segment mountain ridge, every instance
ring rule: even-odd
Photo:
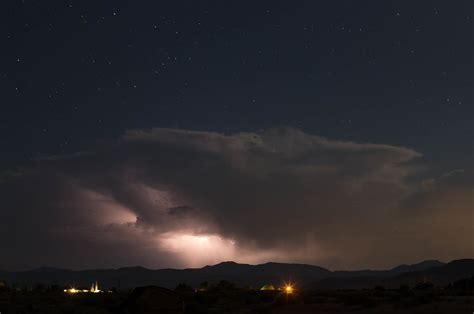
[[[435,283],[442,284],[450,283],[455,280],[474,275],[474,259],[461,259],[447,263],[431,260],[409,265],[400,265],[387,270],[333,271],[314,265],[290,263],[280,263],[270,262],[256,265],[244,264],[228,261],[212,265],[207,265],[201,268],[172,269],[172,268],[152,270],[139,266],[110,269],[72,270],[47,267],[41,267],[33,270],[16,272],[0,271],[0,279],[12,285],[32,287],[36,284],[77,285],[86,286],[97,279],[103,287],[130,288],[147,285],[159,285],[164,287],[173,288],[182,282],[195,287],[205,281],[213,283],[223,280],[230,281],[242,286],[258,287],[268,283],[279,284],[287,280],[295,281],[301,286],[311,286],[323,288],[349,288],[372,287],[377,284],[392,287],[405,283],[413,284],[421,278],[432,278]]]
[[[327,268],[317,265],[302,263],[294,263],[290,262],[286,263],[282,262],[275,262],[271,261],[259,264],[254,264],[240,263],[233,261],[223,261],[216,264],[206,265],[200,267],[178,268],[148,268],[140,265],[130,266],[125,266],[110,268],[94,268],[78,269],[78,270],[67,268],[48,266],[42,266],[30,269],[12,271],[4,269],[0,269],[0,273],[13,273],[33,271],[71,271],[75,272],[80,271],[92,271],[115,270],[131,270],[131,269],[152,271],[171,270],[177,270],[181,271],[188,270],[199,270],[199,269],[216,267],[222,265],[256,266],[275,265],[285,265],[304,266],[321,268],[333,272],[351,272],[372,271],[376,272],[381,271],[391,271],[401,267],[410,267],[433,262],[439,265],[445,265],[453,262],[468,261],[473,260],[469,258],[459,259],[446,263],[436,260],[426,260],[412,264],[402,264],[386,269],[381,270],[377,269],[347,270],[330,270]]]

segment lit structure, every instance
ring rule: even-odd
[[[83,291],[77,289],[73,287],[72,288],[66,289],[64,289],[65,294],[66,293],[73,294],[75,294]]]
[[[78,289],[74,287],[72,287],[68,289],[64,289],[64,292],[69,294],[88,293],[99,293],[103,292],[103,291],[99,289],[99,286],[97,281],[95,281],[92,285],[90,289]]]
[[[97,280],[96,282],[92,284],[90,291],[92,293],[98,293],[102,292],[99,288]]]
[[[263,286],[259,289],[262,291],[271,291],[276,290],[274,286],[270,284],[268,284]]]

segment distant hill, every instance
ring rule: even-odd
[[[172,288],[181,283],[185,283],[195,287],[205,281],[213,283],[223,280],[227,280],[242,286],[248,286],[257,288],[268,283],[278,285],[286,281],[290,280],[302,287],[306,286],[318,288],[370,288],[376,285],[383,285],[387,287],[397,287],[401,284],[413,285],[425,278],[437,284],[446,284],[467,277],[474,276],[474,259],[465,259],[453,261],[447,264],[436,261],[427,261],[412,265],[401,265],[389,270],[377,271],[370,270],[354,271],[330,271],[322,267],[303,264],[271,263],[256,265],[240,264],[233,262],[224,262],[216,265],[195,269],[166,269],[152,270],[141,267],[130,267],[115,269],[105,269],[74,271],[65,269],[43,268],[27,271],[14,272],[0,271],[0,280],[4,280],[10,285],[34,287],[38,283],[45,285],[57,284],[63,286],[71,285],[88,287],[92,282],[97,280],[105,288],[116,287],[124,289],[148,285],[155,285]]]
[[[442,266],[446,264],[436,260],[428,260],[416,264],[408,265],[405,264],[392,268],[389,272],[393,274],[400,274],[409,272],[420,271],[428,269],[433,267]]]
[[[399,266],[387,271],[363,271],[362,275],[360,271],[352,272],[344,272],[344,276],[337,272],[333,272],[334,276],[322,279],[312,283],[310,286],[320,288],[340,288],[351,289],[372,288],[375,286],[383,286],[387,288],[396,288],[405,285],[413,286],[423,281],[428,281],[443,286],[458,280],[474,276],[474,259],[464,259],[460,260],[456,260],[446,264],[440,263],[436,261],[428,261],[413,265],[405,265]]]
[[[444,265],[446,264],[436,260],[428,260],[422,262],[410,265],[403,264],[388,270],[369,270],[347,271],[337,271],[333,272],[333,276],[338,278],[367,277],[389,277],[398,275],[409,272],[420,271],[430,268]]]

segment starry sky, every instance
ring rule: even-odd
[[[148,1],[10,0],[0,3],[0,244],[8,258],[0,260],[0,268],[25,269],[43,266],[81,268],[141,265],[149,267],[197,267],[226,260],[254,263],[271,261],[315,263],[332,269],[377,268],[427,259],[448,260],[473,256],[473,81],[473,1],[303,1]]]

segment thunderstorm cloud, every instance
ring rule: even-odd
[[[175,129],[130,130],[120,138],[93,146],[87,152],[37,159],[35,165],[0,175],[0,245],[3,253],[0,268],[21,269],[42,265],[68,267],[112,267],[139,265],[153,268],[168,267],[195,267],[227,260],[252,263],[272,261],[313,263],[331,268],[386,267],[403,262],[412,262],[432,258],[448,260],[473,255],[472,179],[471,172],[457,169],[436,178],[423,177],[423,155],[411,149],[397,146],[331,140],[292,129],[275,129],[260,133],[225,134]]]

